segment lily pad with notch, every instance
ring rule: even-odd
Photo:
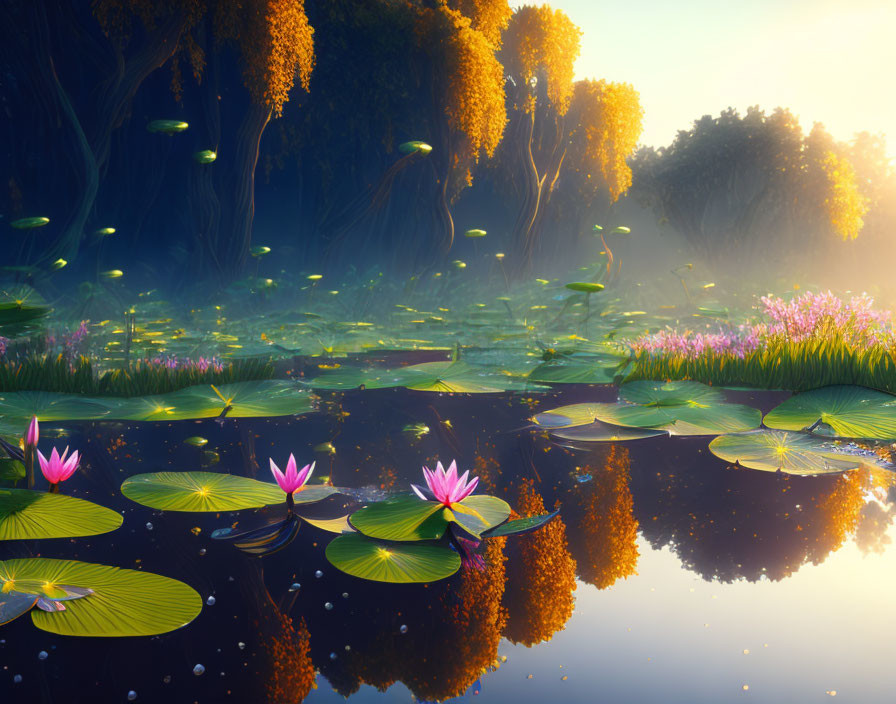
[[[860,386],[834,385],[799,393],[784,401],[765,416],[763,423],[770,428],[795,431],[809,429],[819,434],[850,438],[885,439],[890,440],[896,438],[896,396]]]

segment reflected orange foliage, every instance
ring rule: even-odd
[[[614,444],[609,447],[603,467],[582,468],[594,476],[590,482],[578,484],[573,491],[571,499],[581,516],[571,536],[571,547],[577,560],[580,578],[600,589],[609,588],[619,579],[635,574],[639,555],[637,544],[638,523],[633,514],[634,503],[630,487],[630,462],[627,448]]]
[[[289,617],[277,611],[274,617],[279,621],[273,633],[261,639],[259,643],[261,662],[266,664],[262,679],[268,701],[280,704],[297,704],[305,699],[309,693],[315,680],[315,670],[310,659],[310,635],[304,621],[300,621],[297,630]]]
[[[513,642],[531,646],[551,639],[553,634],[563,629],[573,612],[574,602],[576,563],[568,551],[566,527],[559,515],[544,527],[532,533],[511,538],[508,564],[510,572],[504,596],[508,617],[504,635]],[[524,480],[518,488],[513,503],[518,514],[511,517],[527,517],[547,513],[542,497],[537,493],[531,480]]]
[[[573,124],[568,137],[573,148],[568,151],[566,168],[576,173],[583,181],[582,189],[587,196],[593,197],[600,188],[605,186],[614,202],[632,185],[632,172],[626,160],[634,151],[642,130],[643,109],[640,104],[639,95],[631,85],[626,83],[610,83],[606,81],[583,80],[575,83],[570,112]],[[596,178],[598,172],[602,178]]]
[[[813,503],[818,516],[819,530],[814,543],[809,546],[809,560],[818,565],[831,553],[839,549],[849,535],[855,533],[865,501],[865,492],[871,487],[871,475],[868,470],[860,469],[848,472],[838,477],[832,490],[816,498]]]

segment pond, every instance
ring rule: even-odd
[[[864,469],[819,476],[794,476],[733,466],[708,452],[709,437],[656,437],[628,442],[579,444],[559,441],[528,420],[535,413],[566,404],[615,399],[615,387],[570,385],[541,394],[442,394],[390,389],[321,394],[320,412],[297,417],[218,419],[153,423],[98,421],[63,424],[66,443],[82,451],[81,469],[63,491],[122,512],[125,522],[117,531],[86,538],[4,542],[0,559],[35,556],[84,560],[162,574],[189,584],[205,602],[198,617],[180,630],[152,637],[110,638],[65,637],[36,629],[28,616],[0,629],[0,702],[299,702],[319,703],[436,701],[455,696],[485,702],[643,702],[802,701],[891,702],[895,683],[889,646],[896,622],[890,599],[896,585],[892,541],[895,492],[890,472]],[[277,507],[222,514],[161,512],[126,499],[118,489],[126,477],[145,472],[204,469],[269,480],[268,457],[280,463],[292,451],[301,465],[316,459],[315,477],[342,489],[315,508],[322,519],[421,484],[420,466],[452,461],[480,477],[480,491],[503,497],[520,513],[560,509],[559,516],[540,531],[486,542],[484,569],[463,567],[454,577],[428,584],[383,584],[345,575],[327,561],[323,550],[333,536],[306,523],[285,549],[259,559],[209,535],[231,524],[256,525],[281,514]],[[789,394],[729,392],[728,399],[769,411]],[[197,437],[209,440],[201,448],[184,440]]]

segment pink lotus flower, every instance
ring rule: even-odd
[[[311,475],[315,466],[314,462],[309,465],[305,465],[301,470],[297,470],[297,464],[294,455],[290,454],[286,468],[285,475],[279,468],[271,458],[270,463],[271,471],[277,483],[284,492],[291,496],[295,492],[301,490],[307,482]]]
[[[39,425],[37,417],[33,416],[27,431],[25,439],[25,445],[35,447],[39,440]]]
[[[63,481],[68,480],[77,469],[79,461],[79,452],[75,450],[67,460],[68,446],[60,456],[55,446],[49,459],[43,456],[38,449],[37,454],[42,472],[47,480],[52,485],[56,485]]]
[[[478,484],[478,476],[468,481],[469,471],[458,477],[456,461],[452,461],[447,472],[443,468],[442,463],[438,462],[435,472],[423,466],[423,473],[428,489],[423,488],[412,484],[413,491],[422,499],[428,501],[436,500],[447,507],[454,503],[461,501],[472,493]]]

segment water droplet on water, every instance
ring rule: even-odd
[[[315,577],[317,578],[321,578],[323,576],[323,572],[319,570],[318,569],[315,573]]]
[[[347,652],[351,650],[351,646],[346,644],[344,648]]]
[[[23,678],[20,674],[18,674],[13,677],[13,681],[16,685],[17,684],[21,683]]]
[[[406,625],[402,625],[399,630],[400,630],[401,633],[404,634],[408,632],[408,626]]]
[[[238,646],[240,650],[244,650],[246,646],[247,645],[243,642],[239,642],[238,645]]]
[[[165,684],[169,684],[171,681],[171,676],[169,675],[167,675],[163,677],[163,683]]]
[[[333,608],[333,604],[329,602],[326,602],[324,605],[325,609],[328,610],[332,610]]]
[[[215,605],[216,601],[215,597],[213,596],[209,596],[206,602],[207,606],[211,606]]]
[[[199,550],[199,555],[202,556],[206,555],[207,551],[205,548],[203,548]]]
[[[294,592],[300,589],[301,585],[298,583],[294,583],[290,586],[289,590],[290,592]]]
[[[329,656],[331,660],[336,660],[338,656],[337,655],[335,652],[331,652]]]
[[[45,651],[40,651],[38,654],[38,659],[42,661],[46,660],[48,657],[48,653]]]
[[[200,676],[204,674],[206,669],[202,664],[196,664],[193,669],[193,674],[197,676]]]
[[[150,531],[153,530],[154,527],[152,523],[151,522],[147,522],[145,525],[146,529]]]
[[[127,699],[128,701],[132,701],[136,700],[137,696],[137,695],[136,691],[132,690],[130,690],[127,695]]]

